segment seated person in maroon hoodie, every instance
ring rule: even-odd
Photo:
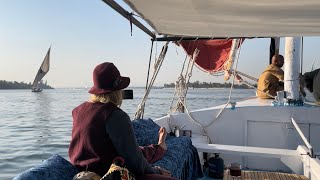
[[[94,172],[102,177],[107,172],[115,157],[120,156],[124,158],[126,167],[137,177],[157,179],[156,176],[160,179],[173,179],[170,172],[160,167],[152,167],[148,162],[154,162],[163,157],[167,149],[165,142],[166,132],[162,127],[159,132],[159,141],[158,145],[152,145],[145,147],[139,147],[134,133],[130,118],[124,111],[119,108],[122,103],[122,89],[126,88],[130,82],[130,77],[121,77],[120,73],[113,63],[106,62],[96,66],[93,72],[93,81],[94,85],[89,91],[92,95],[89,101],[82,103],[72,111],[73,120],[72,137],[69,148],[69,156],[72,164],[76,166],[81,171],[89,171]]]

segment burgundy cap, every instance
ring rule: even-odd
[[[126,88],[130,83],[130,78],[128,77],[121,77],[120,73],[114,64],[109,62],[105,62],[96,66],[93,72],[93,81],[94,85],[89,91],[89,93],[94,94],[102,94],[107,93]]]

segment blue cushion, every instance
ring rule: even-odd
[[[174,137],[167,135],[166,143],[168,148],[165,156],[156,162],[151,165],[162,167],[172,172],[173,177],[184,180],[193,180],[202,177],[201,165],[200,162],[197,150],[192,144],[190,137]],[[158,133],[160,126],[156,124],[153,120],[149,119],[140,119],[138,120],[133,120],[132,123],[135,135],[140,146],[147,146],[151,144],[158,144]]]
[[[14,180],[65,180],[72,180],[73,176],[78,173],[78,169],[74,166],[68,161],[62,157],[57,154],[53,155],[49,159],[45,160],[36,166],[24,172],[13,179]]]
[[[170,136],[166,139],[166,143],[168,148],[166,153],[164,157],[153,164],[155,166],[159,166],[171,171],[173,177],[180,179],[186,180],[190,180],[197,179],[201,177],[202,177],[202,173],[201,166],[197,150],[192,144],[191,139],[188,137],[174,137]]]
[[[137,139],[138,144],[141,146],[147,146],[151,144],[157,144],[158,142],[158,134],[160,127],[160,126],[155,123],[152,119],[136,119],[138,120],[133,120],[132,123],[135,135]]]

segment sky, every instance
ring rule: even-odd
[[[50,70],[44,78],[52,86],[57,88],[68,87],[92,87],[92,72],[95,66],[106,61],[113,62],[118,68],[123,76],[129,76],[131,80],[131,86],[145,86],[146,81],[151,41],[149,36],[137,28],[133,26],[133,35],[130,34],[130,25],[128,21],[100,0],[67,0],[63,1],[51,0],[1,0],[0,5],[0,80],[24,82],[32,82],[38,70],[49,47],[51,46],[51,61]],[[245,41],[241,48],[239,59],[238,70],[246,73],[257,78],[268,64],[270,39],[252,39]],[[154,85],[161,86],[165,83],[171,83],[176,81],[180,73],[185,55],[182,49],[171,43],[166,57]],[[319,37],[304,37],[303,72],[310,71],[313,63],[316,68],[320,68]],[[195,68],[190,81],[211,82],[223,82],[223,77],[212,76]],[[154,51],[158,55],[164,42],[157,42]],[[284,55],[284,38],[281,38],[280,53]],[[155,55],[151,58],[154,63]]]

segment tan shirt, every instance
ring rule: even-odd
[[[309,72],[305,73],[304,76],[305,84],[307,88],[313,95],[318,104],[320,104],[320,69],[316,69],[316,70]]]
[[[284,89],[283,85],[280,85],[279,82],[284,80],[284,73],[282,69],[272,64],[271,63],[261,75],[259,78],[258,83],[258,87],[257,85],[258,90],[257,92],[257,96],[261,98],[272,98],[265,93],[267,93],[273,96],[275,96],[277,91],[280,91]]]

